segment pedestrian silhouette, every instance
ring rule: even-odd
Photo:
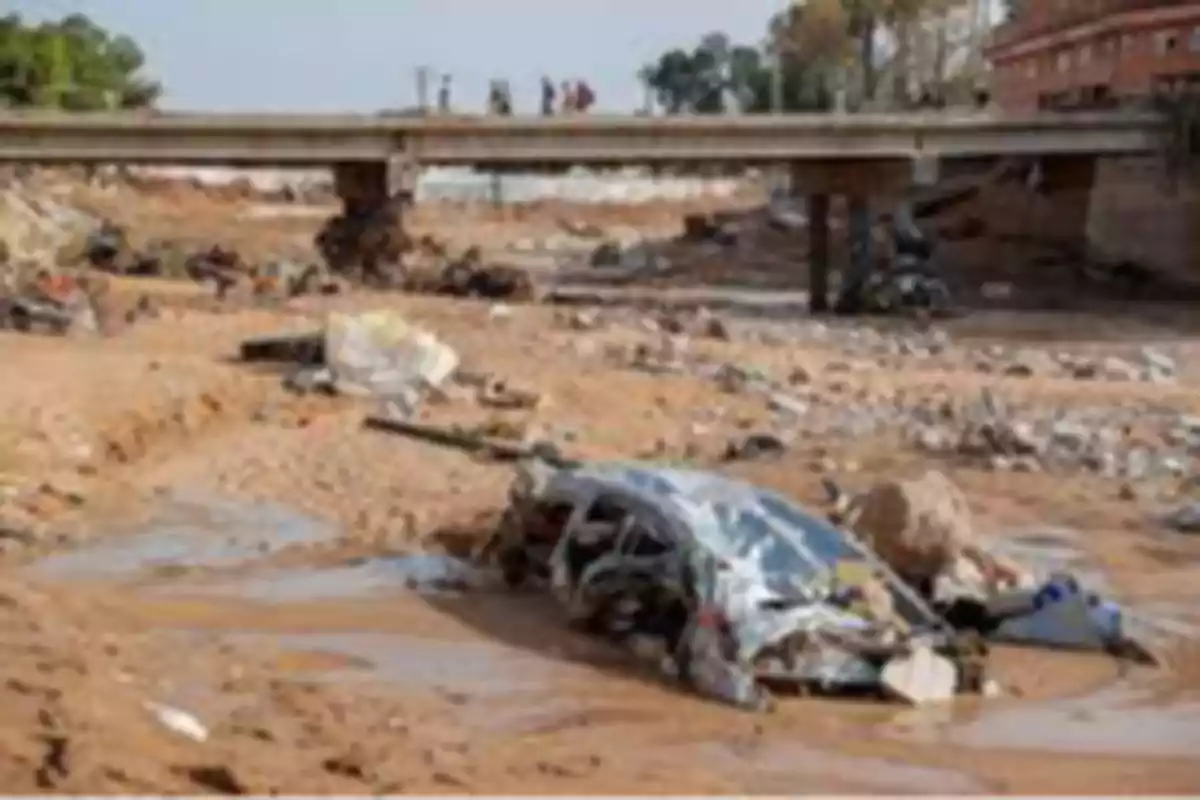
[[[554,109],[556,97],[556,90],[552,79],[547,76],[542,78],[541,95],[541,114],[544,116],[552,116],[554,113]]]

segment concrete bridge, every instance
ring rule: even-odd
[[[531,168],[556,165],[609,166],[643,164],[674,165],[702,163],[761,165],[806,160],[887,160],[929,155],[945,159],[1024,155],[1112,155],[1148,152],[1156,143],[1156,118],[1126,114],[1047,114],[1018,118],[976,114],[820,114],[666,118],[583,116],[556,118],[426,117],[392,118],[367,116],[67,114],[0,114],[0,161],[41,163],[56,162],[209,164],[313,167],[345,162],[380,163],[400,158],[429,166],[452,166]]]
[[[460,166],[499,171],[554,170],[576,165],[594,168],[639,165],[667,168],[789,166],[795,186],[809,194],[814,263],[824,262],[829,195],[893,198],[913,186],[977,162],[1017,157],[1039,160],[1046,190],[1079,190],[1086,196],[1094,183],[1097,158],[1154,154],[1162,147],[1162,124],[1157,116],[1131,113],[1060,113],[1015,117],[979,112],[936,114],[821,114],[662,118],[585,115],[557,118],[322,116],[279,115],[6,113],[0,116],[0,162],[49,163],[211,164],[289,167],[331,166],[347,213],[358,216],[386,206],[423,166]]]
[[[290,167],[332,166],[342,198],[369,202],[393,195],[418,166],[464,166],[490,170],[534,171],[579,165],[595,168],[638,164],[666,167],[791,165],[799,182],[813,192],[875,194],[905,187],[912,181],[914,162],[945,164],[1017,156],[1040,157],[1052,163],[1089,162],[1098,156],[1147,154],[1159,147],[1159,123],[1155,116],[1124,113],[1043,114],[1023,117],[996,116],[988,113],[763,115],[732,117],[612,117],[589,115],[553,118],[430,117],[174,114],[70,114],[37,112],[0,114],[0,162],[69,163],[209,164]]]

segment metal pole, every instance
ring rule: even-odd
[[[419,109],[424,113],[428,111],[428,97],[430,68],[426,66],[421,66],[416,69],[416,84],[417,104]]]
[[[771,94],[771,105],[773,113],[778,114],[784,113],[784,52],[787,48],[786,35],[790,28],[793,0],[781,0],[781,7],[780,12],[784,37],[783,41],[777,42],[776,51],[773,68]]]
[[[784,77],[783,58],[782,53],[777,53],[775,60],[774,69],[772,77],[772,99],[771,103],[773,113],[778,114],[784,113]]]

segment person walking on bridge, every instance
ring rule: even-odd
[[[575,110],[581,113],[586,113],[594,104],[596,100],[595,94],[588,83],[584,80],[578,79],[575,85]]]
[[[560,99],[561,105],[561,113],[566,114],[573,113],[576,109],[576,95],[575,88],[570,81],[563,81],[561,85]]]

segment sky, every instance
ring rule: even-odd
[[[541,76],[587,79],[597,94],[597,110],[627,113],[642,105],[642,89],[635,76],[639,67],[670,47],[694,45],[707,31],[722,30],[738,42],[760,43],[771,14],[787,6],[787,0],[609,0],[594,3],[547,0],[7,0],[4,5],[32,22],[81,12],[112,31],[132,35],[147,55],[147,71],[164,84],[163,108],[233,112],[367,112],[416,104],[415,71],[422,65],[453,76],[453,105],[465,111],[483,111],[490,79],[508,79],[518,114],[538,108]]]

